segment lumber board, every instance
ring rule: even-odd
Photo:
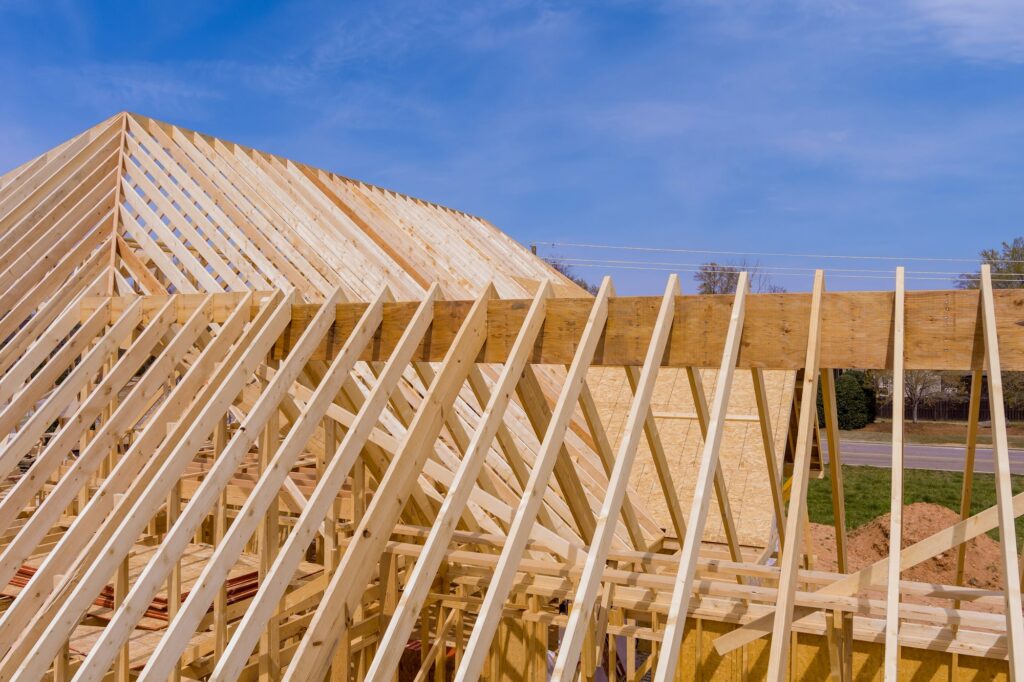
[[[885,677],[1021,678],[1023,632],[1017,547],[1000,546],[1005,589],[964,587],[965,541],[995,527],[1007,538],[1024,506],[1024,494],[1012,497],[1001,378],[1024,367],[1024,290],[994,290],[985,266],[980,291],[903,291],[900,267],[895,291],[824,292],[821,270],[813,293],[750,293],[741,274],[739,296],[684,295],[672,275],[662,296],[617,296],[607,277],[594,298],[482,218],[124,111],[0,178],[0,572],[0,679],[110,680],[217,679],[393,679],[398,669],[418,679],[541,679],[556,648],[555,679],[625,679],[847,679]],[[965,481],[961,522],[854,574],[846,560],[833,369],[953,370],[974,373],[968,468],[972,466],[983,373],[991,395],[998,503],[969,517],[970,483]],[[812,402],[821,381],[841,554],[838,573],[810,570],[800,555],[809,542],[804,503],[817,429]],[[900,571],[950,549],[959,556],[955,586],[900,580]],[[892,510],[894,554],[903,504],[897,472]],[[784,450],[794,458],[794,478],[782,484]],[[805,381],[797,419],[793,381]]]
[[[985,351],[977,290],[907,291],[905,294],[905,369],[964,370],[983,369]],[[834,368],[892,369],[894,293],[890,292],[825,292],[822,303],[822,366]],[[810,293],[750,294],[737,368],[795,370],[803,367],[810,307]],[[671,332],[662,367],[717,367],[724,347],[731,302],[730,296],[678,295]],[[642,366],[657,314],[660,297],[611,297],[607,323],[590,366]],[[568,365],[576,352],[592,302],[590,298],[552,299],[529,361],[533,364]],[[531,303],[531,299],[495,299],[488,302],[487,340],[476,360],[483,363],[505,363]],[[1024,371],[1024,290],[993,290],[993,302],[1000,341],[1001,364],[1004,371]],[[474,301],[468,300],[435,302],[434,321],[414,355],[414,362],[441,362]],[[376,362],[387,361],[418,305],[415,300],[385,303],[383,323],[361,359]],[[338,303],[336,323],[313,355],[314,360],[331,360],[366,310],[365,302]],[[294,304],[291,323],[274,348],[272,359],[283,359],[317,311],[317,304]],[[239,293],[214,294],[213,322],[220,322],[239,299]],[[181,296],[179,316],[184,319],[204,297],[197,294]],[[104,297],[89,297],[80,303],[83,318],[104,302]],[[132,297],[116,297],[110,300],[112,316],[128,305]],[[145,303],[144,315],[151,314],[161,306],[160,296]]]

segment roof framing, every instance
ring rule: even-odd
[[[984,368],[984,342],[978,290],[907,291],[905,292],[904,368],[964,371]],[[821,366],[840,368],[893,369],[894,313],[893,292],[833,292],[822,295]],[[739,368],[791,370],[804,368],[810,296],[802,293],[750,294],[747,299],[745,317],[750,333],[741,346],[737,362]],[[731,302],[728,296],[677,295],[662,367],[717,367],[727,336]],[[608,318],[590,366],[642,367],[661,304],[661,297],[611,297]],[[528,359],[533,364],[565,365],[571,362],[582,337],[592,299],[586,298],[556,298],[546,307],[545,320]],[[506,362],[532,302],[528,299],[493,299],[487,303],[487,339],[476,360],[484,364]],[[1024,292],[997,288],[992,293],[997,332],[1003,340],[1002,357],[1004,371],[1024,371],[1024,337],[1018,333],[1022,320],[1018,312],[1024,305]],[[473,301],[435,301],[433,323],[413,355],[415,361],[440,362],[447,352]],[[385,303],[382,326],[360,359],[377,362],[387,360],[418,304],[409,302]],[[365,312],[366,302],[338,303],[335,323],[327,340],[314,352],[313,359],[330,359]],[[281,359],[319,307],[315,304],[295,305],[288,335],[275,345],[274,358]],[[99,305],[110,305],[114,314],[133,302],[132,298],[89,297],[82,302],[82,315],[89,315]],[[220,320],[240,294],[215,295],[214,321]],[[179,317],[187,316],[204,295],[180,297]],[[163,303],[159,297],[146,300],[143,315],[150,314]]]
[[[826,292],[821,271],[810,294],[752,294],[743,274],[735,296],[686,296],[671,277],[661,297],[618,297],[609,279],[589,298],[481,219],[135,114],[120,114],[0,178],[0,518],[0,679],[323,679],[389,679],[404,659],[419,657],[417,679],[445,674],[450,649],[457,679],[545,675],[550,632],[564,627],[555,670],[557,679],[593,678],[598,667],[631,679],[693,677],[710,661],[731,661],[745,675],[855,678],[853,646],[872,647],[889,679],[925,657],[954,674],[959,665],[1024,679],[1024,620],[1020,608],[1020,565],[1015,542],[1001,543],[1002,590],[961,586],[965,541],[995,528],[1011,539],[1024,499],[1011,491],[1001,373],[1024,370],[1023,293],[995,289],[985,266],[979,291],[904,291],[899,270],[895,292]],[[998,504],[970,517],[968,485],[960,522],[861,571],[849,572],[842,520],[838,521],[839,572],[809,570],[806,507],[820,382],[837,519],[843,504],[833,371],[849,367],[972,371],[971,466],[983,374],[992,406]],[[768,547],[742,547],[724,442],[739,379],[749,373],[764,500],[779,531]],[[701,441],[694,480],[674,475],[677,449],[653,407],[664,380],[685,382]],[[800,370],[792,478],[784,481],[776,432],[791,420],[771,413],[766,373]],[[905,569],[954,548],[962,570],[954,586],[900,580]],[[649,453],[668,519],[662,528],[631,484],[643,447]],[[629,409],[607,415],[590,385],[597,367],[620,368]],[[714,510],[722,518],[725,543],[709,543],[706,526]],[[824,653],[824,668],[793,653],[803,640]],[[893,494],[893,536],[899,543],[902,498],[897,474]],[[700,368],[716,370],[710,405]],[[891,447],[899,467],[904,443],[897,426]],[[767,657],[750,655],[767,635]]]

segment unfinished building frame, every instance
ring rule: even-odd
[[[674,276],[659,297],[617,297],[608,278],[590,298],[480,220],[139,116],[122,113],[0,179],[0,420],[3,485],[0,510],[0,679],[394,679],[509,679],[538,680],[555,679],[835,679],[990,676],[1024,680],[1024,642],[1015,520],[1024,510],[1024,495],[1012,495],[1001,372],[1024,370],[1023,292],[995,289],[986,267],[977,291],[906,291],[898,268],[895,291],[828,293],[820,271],[810,293],[751,294],[744,273],[734,296],[684,296]],[[960,522],[859,571],[847,566],[834,371],[846,368],[892,369],[897,389],[904,370],[959,370],[988,378],[998,505],[971,516],[968,482]],[[756,548],[741,542],[720,454],[732,389],[741,373],[750,375],[763,454],[759,467],[778,540]],[[651,403],[657,378],[670,372],[686,377],[702,440],[695,478],[675,478]],[[838,572],[816,571],[805,525],[820,385],[836,524]],[[462,270],[444,281],[384,229],[422,224],[475,253],[459,265],[476,280],[500,273],[466,297]],[[1002,591],[962,585],[965,542],[996,528],[1001,535]],[[598,366],[623,370],[632,395],[619,437],[610,439],[587,379]],[[764,385],[766,371],[796,372],[801,381],[784,464]],[[662,528],[630,483],[641,443],[649,449],[669,523]],[[901,572],[936,555],[956,551],[959,579],[950,586],[901,580]],[[896,408],[893,426],[892,543],[901,546],[903,412]],[[966,471],[972,472],[982,381],[973,385]],[[721,518],[725,541],[709,543],[705,526],[711,513]],[[518,258],[519,281],[485,261]],[[700,369],[717,370],[709,402]],[[341,219],[359,226],[359,239],[338,229]]]

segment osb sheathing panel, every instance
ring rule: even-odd
[[[769,639],[764,637],[721,657],[714,649],[715,639],[735,628],[732,624],[711,621],[688,619],[675,678],[679,682],[693,680],[757,680],[766,678],[769,658]],[[899,679],[917,682],[972,682],[1009,680],[1005,661],[960,655],[954,669],[952,653],[907,647],[900,649]],[[827,643],[823,636],[798,633],[791,641],[790,669],[787,680],[815,682],[830,679],[830,663]],[[852,668],[854,682],[881,682],[883,678],[884,644],[854,640]]]
[[[772,521],[772,507],[759,421],[730,420],[726,423],[720,456],[740,543],[752,546],[763,546],[768,542]],[[685,370],[667,369],[659,373],[652,404],[659,432],[671,470],[674,485],[684,512],[689,513],[703,443],[697,418],[679,416],[696,413]],[[633,395],[624,371],[620,368],[590,368],[588,379],[611,443],[618,448]],[[796,373],[785,371],[766,371],[764,375],[778,463],[783,455]],[[631,482],[640,499],[645,499],[646,509],[664,528],[671,528],[670,519],[648,445],[643,440],[632,471]],[[728,415],[757,417],[757,411],[750,372],[736,372],[730,396]],[[712,503],[704,536],[706,541],[725,542],[725,536],[717,506]],[[702,370],[701,375],[708,403],[713,400],[717,370]]]

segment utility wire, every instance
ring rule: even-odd
[[[609,265],[597,263],[578,263],[568,259],[551,259],[561,264],[573,267],[584,267],[626,270],[641,270],[663,272],[688,272],[692,273],[701,272],[703,268],[668,267],[633,265]],[[880,274],[874,275],[845,274],[841,272],[833,276],[837,278],[883,280],[895,277],[895,272],[885,275]],[[950,277],[924,276],[918,276],[908,273],[905,279],[919,281],[939,281],[948,282]],[[975,276],[965,276],[964,280],[976,281],[981,278]],[[1024,281],[1024,276],[1015,278],[1019,281]],[[825,272],[832,272],[830,269]]]
[[[974,258],[912,257],[822,254],[713,250],[708,250],[662,247],[652,247],[628,245],[593,244],[576,242],[536,242],[532,244],[556,247],[561,247],[670,253],[681,253],[715,255],[784,258],[802,258],[893,261],[936,262],[978,263],[980,259]],[[1012,263],[1024,263],[1024,260],[1007,260],[1001,262]]]
[[[589,259],[573,257],[550,256],[549,260],[569,264],[569,260],[578,267],[587,264],[612,266],[623,265],[657,266],[687,268],[692,267],[707,271],[718,271],[731,272],[743,269],[742,265],[715,264],[701,263],[683,263],[656,261],[604,259]],[[748,269],[763,272],[770,272],[782,274],[801,273],[812,273],[818,268],[753,264]],[[883,273],[891,277],[895,272],[890,269],[848,268],[827,268],[828,273],[838,272],[864,274],[869,273]],[[927,270],[907,270],[908,275],[912,272],[919,275],[947,275],[953,277],[959,277],[962,273],[957,271]],[[1024,279],[1024,274],[1002,273],[993,273],[993,278],[1000,278],[1016,280]]]

